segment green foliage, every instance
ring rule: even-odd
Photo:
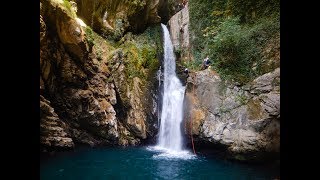
[[[102,28],[101,31],[104,31],[103,35],[104,39],[105,37],[108,41],[115,42],[119,41],[124,34],[125,28],[124,30],[125,24],[125,23],[123,19],[118,18],[118,19],[115,20],[115,22],[114,31],[110,32],[109,32]]]
[[[113,38],[117,40],[118,39],[123,35],[123,30],[124,32],[123,25],[124,27],[122,19],[116,19],[115,27],[115,31],[113,37]]]
[[[180,47],[179,48],[175,48],[174,51],[175,55],[179,57],[181,56],[182,51]]]
[[[275,45],[275,44],[279,44],[281,42],[276,42],[274,41],[279,41],[280,36],[279,38],[278,36],[280,32],[280,22],[279,17],[280,16],[276,15],[275,16],[267,18],[262,18],[260,19],[255,23],[246,27],[250,33],[250,37],[255,43],[259,50],[259,59],[256,60],[257,67],[255,71],[255,76],[260,75],[271,71],[277,67],[275,66],[270,66],[264,63],[266,59],[261,55],[264,53],[264,49],[267,43],[271,43]]]
[[[253,75],[252,65],[254,61],[258,59],[259,57],[258,49],[254,41],[250,38],[251,34],[246,28],[242,28],[239,24],[239,18],[227,18],[219,27],[220,29],[218,34],[213,37],[213,43],[208,45],[212,50],[211,58],[214,59],[214,65],[223,76],[229,78],[229,76],[234,77],[236,81],[245,82],[249,80]]]
[[[96,33],[88,26],[85,27],[86,38],[90,47],[94,46],[96,57],[98,61],[99,61],[103,60],[104,53],[110,51],[115,48],[109,43],[111,42],[107,41],[100,36]]]
[[[97,47],[96,55],[98,60],[101,61],[102,59],[102,55],[103,53],[100,47],[98,49]]]
[[[188,68],[190,70],[197,71],[201,70],[202,61],[196,60],[194,61],[184,61],[182,62],[182,66]]]
[[[242,105],[246,104],[248,100],[248,99],[244,94],[240,94],[236,96],[236,101],[237,101]]]
[[[228,108],[224,106],[219,106],[218,111],[219,115],[220,114],[230,113],[231,110]]]
[[[258,1],[250,0],[246,1],[236,0],[189,0],[190,14],[191,50],[194,58],[193,62],[190,62],[191,67],[198,67],[194,65],[201,64],[203,59],[208,55],[213,64],[213,68],[218,71],[222,78],[227,79],[232,79],[240,83],[245,83],[257,76],[267,71],[264,65],[263,56],[263,49],[268,41],[278,34],[280,25],[279,20],[279,0],[264,0]],[[256,69],[253,69],[253,64],[256,64]]]
[[[280,11],[280,0],[257,0],[259,1],[253,0],[248,0],[244,1],[240,0],[228,0],[228,8],[232,13],[235,16],[239,16],[241,20],[241,22],[254,22],[255,19],[266,17],[271,15],[272,14],[281,12]]]
[[[128,1],[127,1],[130,5],[140,7],[142,7],[147,4],[146,3],[144,0],[130,0]]]
[[[253,24],[249,24],[241,25],[239,18],[228,18],[220,24],[219,28],[219,32],[216,36],[212,36],[213,40],[208,46],[212,49],[211,58],[214,59],[214,66],[222,76],[228,78],[233,79],[241,83],[247,82],[253,78],[263,73],[260,67],[262,66],[262,51],[265,44],[276,32],[279,32],[279,21],[275,21],[274,19],[263,18]],[[256,61],[258,67],[256,71],[252,67]]]
[[[123,38],[128,39],[122,43],[119,47],[123,48],[124,54],[126,57],[126,61],[125,61],[128,73],[128,78],[138,77],[142,79],[147,79],[151,73],[158,69],[160,64],[158,58],[162,50],[161,43],[161,30],[159,26],[155,27],[149,27],[143,34],[136,36],[128,34]]]
[[[142,9],[144,8],[146,4],[146,0],[121,0],[124,1],[126,4],[128,16],[129,15],[133,14],[140,10],[144,10]],[[113,2],[118,3],[121,1],[119,0]]]
[[[142,35],[141,33],[140,38],[137,39],[137,41],[141,44],[145,43],[149,43],[154,47],[157,49],[158,54],[162,54],[163,53],[163,49],[161,39],[162,35],[162,31],[160,26],[151,26],[153,27],[148,27]]]
[[[127,58],[125,59],[127,60],[126,63],[125,61],[128,72],[128,77],[131,78],[135,77],[144,78],[144,74],[141,70],[141,64],[142,60],[140,54],[139,55],[139,50],[133,42],[129,42],[125,44],[124,49],[124,54],[125,54]]]
[[[63,0],[63,4],[66,9],[67,9],[67,13],[72,17],[75,18],[76,16],[76,14],[72,8],[71,4],[70,4],[69,0]]]
[[[142,56],[143,61],[142,61],[141,65],[145,68],[151,68],[152,70],[157,69],[157,67],[159,64],[156,54],[156,49],[150,49],[147,47],[143,47],[141,56]]]
[[[207,37],[208,33],[215,33],[208,30],[214,28],[220,21],[224,16],[225,12],[224,11],[226,4],[226,0],[214,0],[216,1],[208,0],[189,0],[190,26],[192,52],[195,61],[199,61],[201,63],[205,56],[210,53],[210,49],[208,48],[208,44],[211,39]],[[220,16],[214,16],[216,12]]]
[[[85,29],[86,37],[88,41],[88,42],[92,47],[95,43],[94,41],[95,37],[94,39],[94,33],[92,29],[88,26],[86,26]]]

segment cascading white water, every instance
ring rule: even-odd
[[[162,75],[161,69],[161,65],[157,73],[158,82],[159,82],[158,86],[159,90],[161,86],[161,75],[162,77],[161,73]],[[159,114],[160,116],[159,111],[159,106],[157,106],[157,121],[158,119],[157,124],[158,129],[160,126],[160,118]]]
[[[177,152],[182,151],[182,141],[183,139],[180,126],[183,119],[183,103],[185,88],[177,77],[175,72],[176,68],[175,56],[173,50],[172,42],[171,41],[169,32],[167,28],[164,24],[161,24],[163,30],[164,42],[164,78],[164,88],[162,109],[161,116],[161,121],[159,135],[158,143],[158,147]]]

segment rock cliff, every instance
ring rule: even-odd
[[[168,22],[171,38],[173,45],[175,53],[177,56],[178,60],[183,61],[190,61],[191,58],[189,36],[189,11],[188,2],[182,9],[182,10],[177,13],[173,16],[172,16]]]
[[[153,86],[157,84],[156,71],[159,66],[159,58],[161,53],[159,27],[150,28],[144,34],[134,35],[128,32],[118,43],[110,42],[96,33],[81,19],[77,16],[77,12],[85,10],[84,3],[90,8],[90,1],[77,2],[59,0],[40,0],[40,113],[41,147],[46,149],[65,148],[72,148],[79,144],[86,144],[91,146],[102,145],[136,145],[154,135],[155,130],[154,125],[157,115],[153,107],[157,106],[157,91]],[[120,1],[103,1],[107,7],[122,6]],[[151,20],[154,7],[149,4],[149,16],[143,23],[156,22]],[[117,19],[112,19],[117,13],[108,17],[110,21]],[[131,14],[138,14],[133,9]]]
[[[241,160],[255,160],[265,158],[265,155],[280,152],[280,67],[273,71],[265,74],[255,79],[251,82],[243,86],[236,86],[221,80],[219,75],[209,69],[192,73],[187,81],[186,102],[187,106],[186,111],[186,118],[189,128],[192,121],[192,128],[191,132],[198,143],[203,142],[214,145],[222,145],[235,158]]]
[[[91,26],[93,30],[106,37],[112,37],[110,38],[120,39],[125,33],[129,31],[134,32],[142,32],[149,26],[153,24],[157,24],[161,22],[166,21],[177,11],[177,2],[165,0],[135,0],[131,1],[123,0],[76,0],[78,7],[78,16],[83,19],[85,23]]]

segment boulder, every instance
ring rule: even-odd
[[[224,145],[233,158],[241,160],[257,160],[260,158],[267,157],[267,154],[280,152],[280,90],[279,86],[280,72],[280,67],[273,71],[258,77],[251,82],[243,86],[239,86],[231,85],[226,82],[221,80],[218,76],[209,69],[192,73],[187,81],[186,101],[188,109],[186,108],[187,119],[191,118],[194,126],[192,132],[197,142],[200,142]],[[196,114],[203,114],[200,124]]]

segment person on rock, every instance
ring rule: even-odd
[[[208,55],[207,55],[205,59],[203,61],[202,68],[201,69],[203,70],[208,68],[210,64],[210,61]]]
[[[185,68],[184,73],[185,73],[187,78],[189,77],[189,72],[188,68]]]
[[[183,25],[181,25],[180,28],[180,32],[183,33],[184,32],[183,27]]]

